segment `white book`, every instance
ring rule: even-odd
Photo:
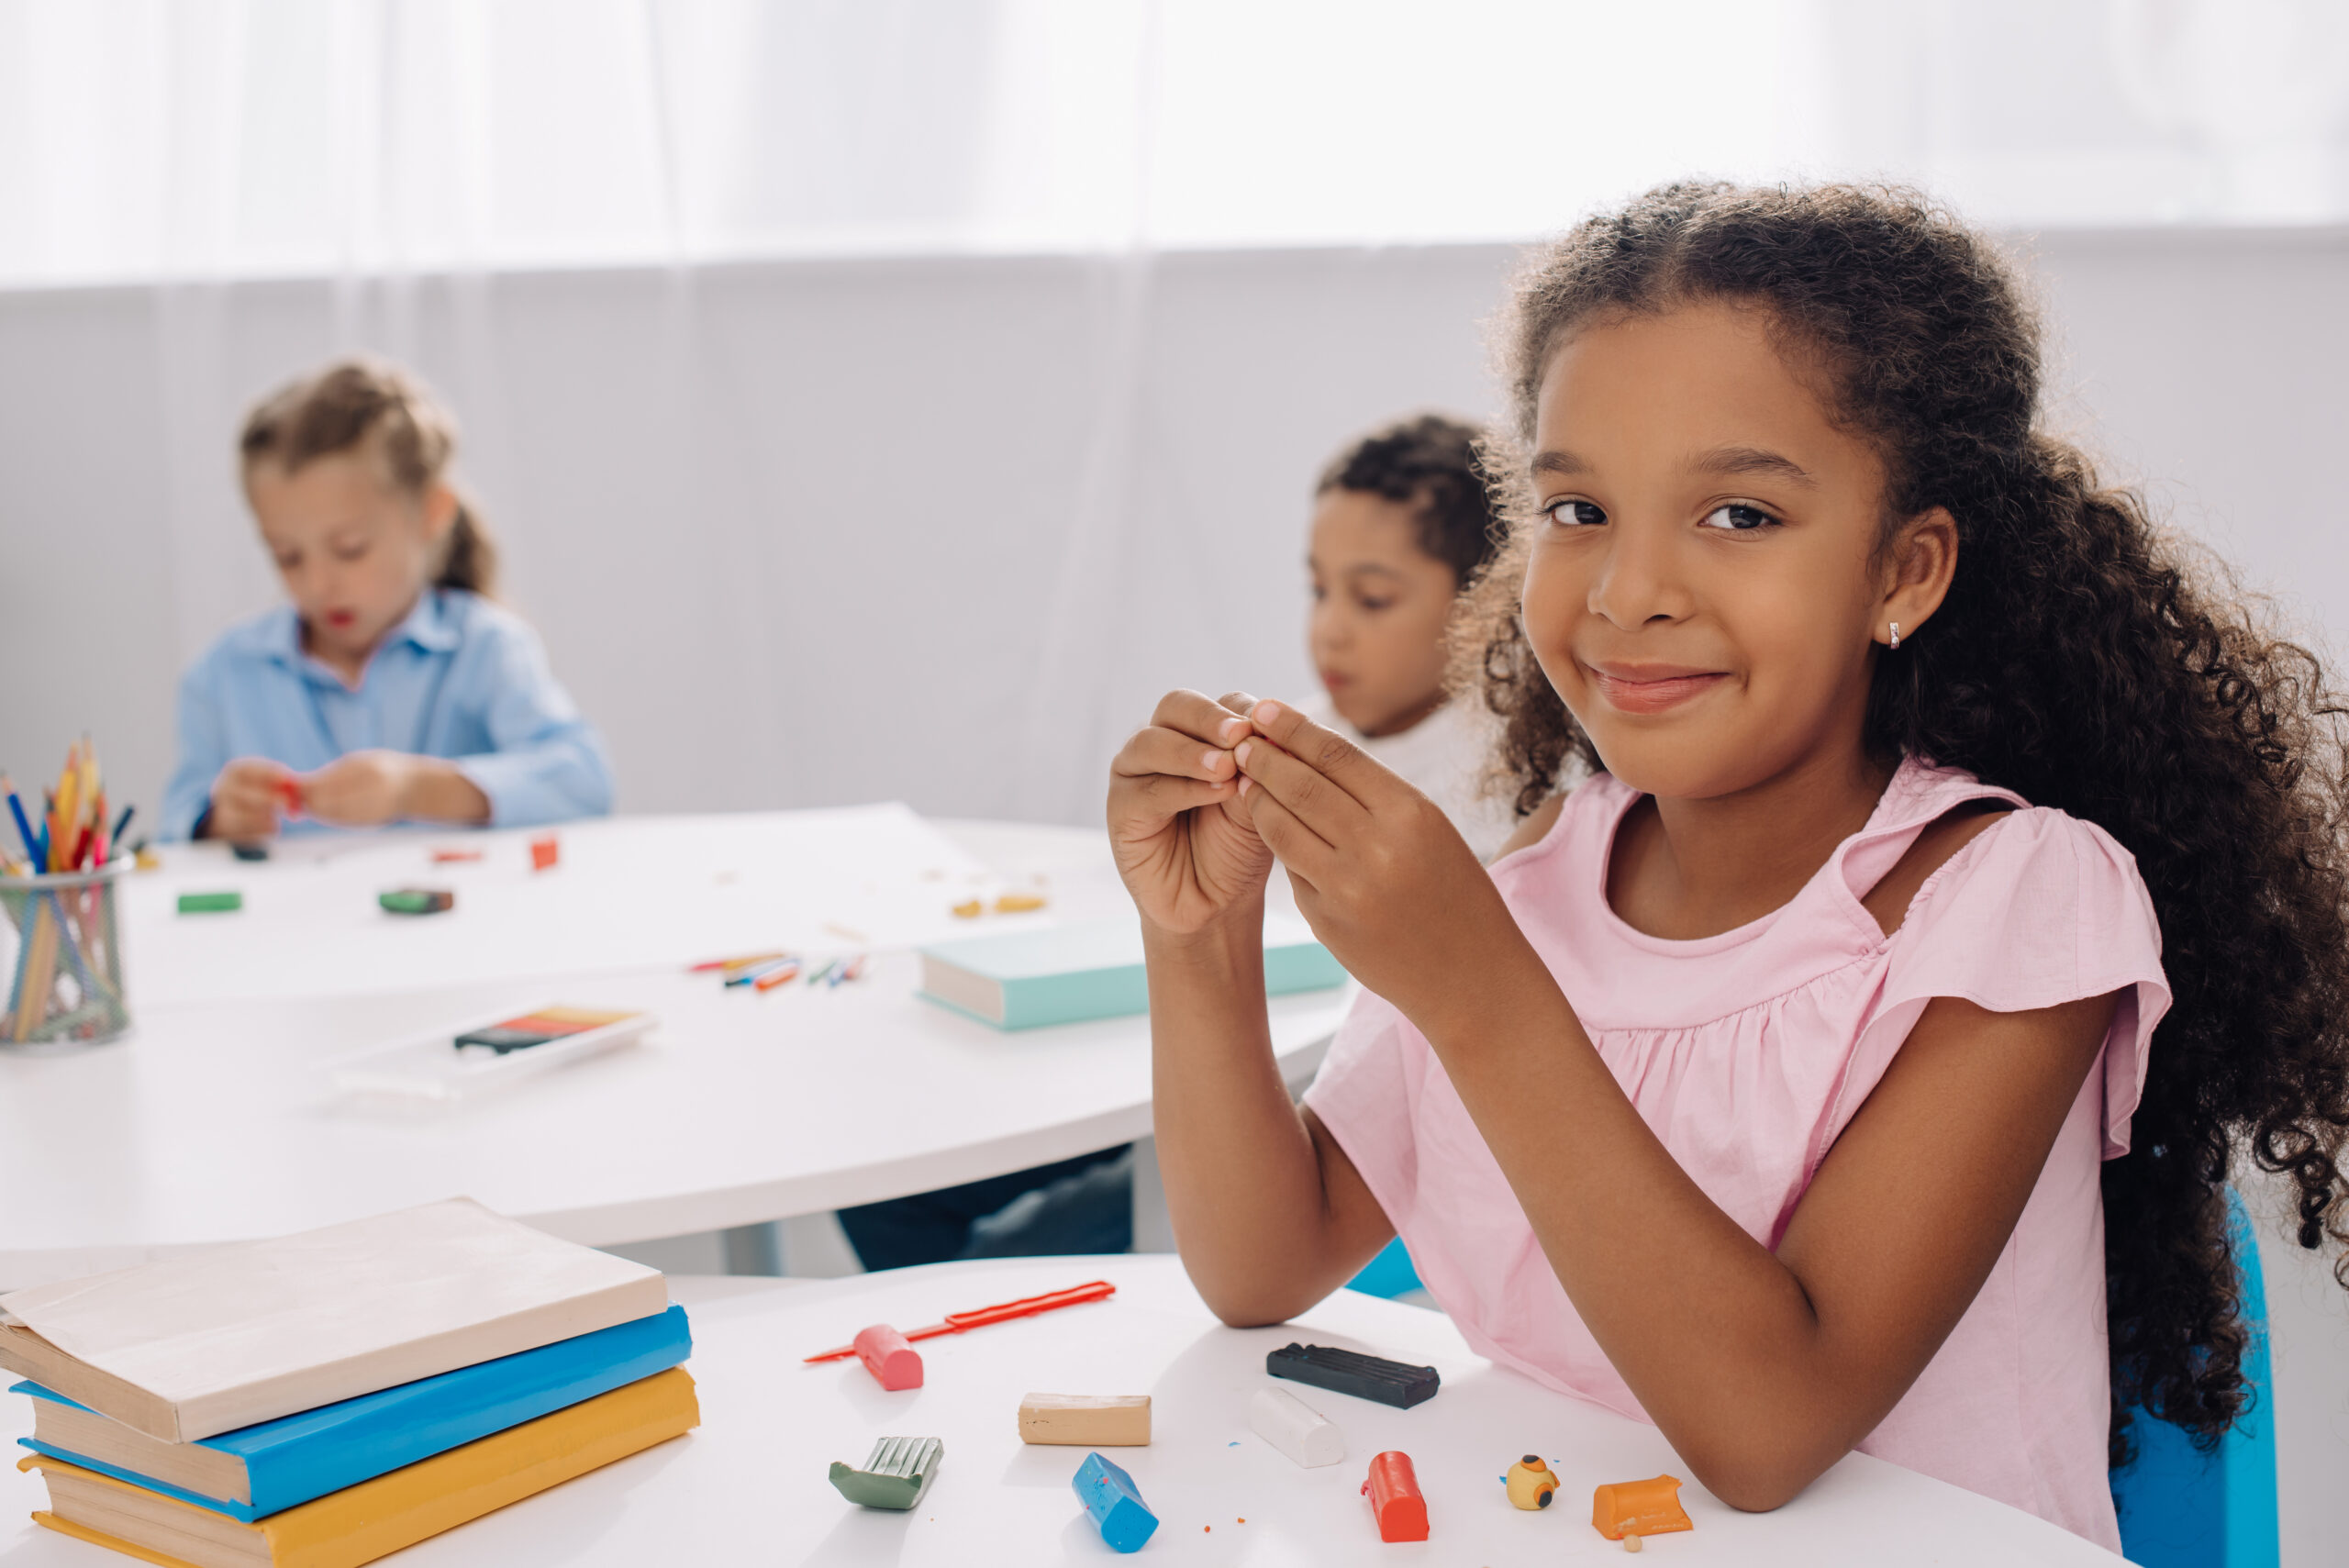
[[[665,1311],[667,1288],[660,1271],[542,1233],[461,1197],[270,1240],[237,1244],[91,1277],[0,1295],[0,1365],[148,1435],[168,1441],[189,1442]]]

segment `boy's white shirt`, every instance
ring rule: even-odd
[[[1489,862],[1518,825],[1506,797],[1485,793],[1482,781],[1499,738],[1500,720],[1486,712],[1472,695],[1449,701],[1406,731],[1377,738],[1365,737],[1337,714],[1326,692],[1296,706],[1310,718],[1341,734],[1430,797],[1443,810],[1481,862]]]

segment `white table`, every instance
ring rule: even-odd
[[[373,993],[309,995],[297,963],[288,995],[154,1001],[136,991],[142,960],[187,987],[201,972],[161,956],[164,942],[217,937],[235,917],[143,914],[131,924],[135,1037],[68,1055],[0,1058],[0,1281],[11,1288],[136,1262],[172,1250],[293,1231],[461,1193],[585,1244],[610,1245],[774,1220],[1005,1173],[1147,1135],[1151,1096],[1147,1019],[1133,1018],[1006,1035],[915,999],[918,959],[888,940],[1001,928],[1017,916],[958,922],[945,907],[966,888],[1044,883],[1054,917],[1115,912],[1121,898],[1101,835],[1063,828],[960,824],[931,857],[900,855],[903,883],[818,897],[776,861],[745,857],[735,876],[782,890],[679,934],[652,932],[634,966],[550,973],[543,945],[484,921],[468,945],[414,950],[433,925],[495,904],[461,892],[456,913],[406,922],[371,908],[386,870],[432,881],[418,841],[249,867],[202,859],[135,885],[150,902],[240,872],[254,922],[243,929],[323,964],[350,966],[351,934],[318,928],[351,919],[395,953]],[[351,1096],[329,1087],[330,1062],[356,1048],[555,1000],[651,1009],[663,1023],[655,1040],[452,1106]],[[682,856],[646,854],[646,840],[696,839],[740,847],[758,818],[596,825],[565,829],[563,869],[540,879],[495,859],[475,869],[515,906],[621,907]],[[841,908],[879,951],[867,978],[831,989],[794,984],[760,996],[683,971],[686,959],[796,942],[821,951],[858,945],[821,930],[823,908]],[[1308,1076],[1349,1002],[1346,989],[1275,1000],[1275,1049],[1292,1080]],[[522,973],[515,979],[461,978],[484,950]],[[520,839],[486,834],[473,841],[511,861]]]
[[[1655,1429],[1553,1393],[1474,1357],[1442,1315],[1341,1291],[1289,1327],[1241,1331],[1215,1325],[1172,1258],[1123,1256],[943,1265],[820,1284],[673,1280],[693,1318],[703,1427],[690,1434],[403,1552],[400,1568],[752,1563],[974,1567],[1111,1560],[1068,1485],[1085,1450],[1021,1445],[1014,1413],[1026,1391],[1151,1394],[1153,1445],[1112,1451],[1162,1522],[1137,1562],[1274,1565],[1341,1562],[1511,1565],[1626,1560],[1588,1524],[1590,1489],[1598,1483],[1687,1473]],[[1831,1568],[1831,1564],[2109,1565],[2121,1561],[2042,1519],[1880,1461],[1852,1454],[1779,1512],[1738,1515],[1690,1483],[1681,1494],[1696,1529],[1647,1540],[1642,1563]],[[1301,1471],[1248,1431],[1245,1404],[1265,1379],[1264,1352],[1297,1338],[1438,1366],[1444,1383],[1436,1398],[1408,1412],[1286,1384],[1345,1432],[1349,1456],[1338,1466]],[[877,1320],[903,1326],[1098,1277],[1119,1287],[1112,1301],[923,1343],[925,1387],[885,1394],[855,1362],[806,1369],[797,1361]],[[827,1482],[830,1460],[860,1463],[879,1435],[938,1436],[946,1451],[930,1496],[909,1515],[853,1508]],[[1429,1504],[1430,1541],[1383,1546],[1359,1491],[1371,1455],[1387,1448],[1410,1453]],[[0,1478],[0,1568],[96,1568],[116,1559],[20,1520],[46,1496],[29,1476]],[[1542,1452],[1565,1483],[1558,1507],[1532,1514],[1508,1506],[1498,1475],[1523,1451]],[[0,1410],[0,1433],[12,1440],[28,1426],[28,1400],[10,1398]]]

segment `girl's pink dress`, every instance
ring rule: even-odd
[[[1577,788],[1543,840],[1495,864],[1492,875],[1622,1087],[1684,1169],[1753,1237],[1774,1246],[1819,1165],[1934,996],[1962,997],[1994,1011],[2024,1011],[2119,991],[2122,996],[2101,1055],[2071,1109],[2016,1229],[1977,1296],[1923,1373],[1859,1450],[2032,1511],[2117,1551],[2120,1542],[2107,1477],[2109,1395],[2099,1162],[2125,1152],[2152,1031],[2169,1003],[2155,917],[2132,857],[2101,829],[2050,809],[2018,809],[1977,835],[1927,881],[1889,938],[1860,902],[1930,822],[1967,799],[2019,797],[1912,759],[1899,768],[1871,817],[1783,908],[1739,929],[1699,940],[1661,940],[1631,929],[1607,904],[1607,857],[1635,793],[1605,774]],[[1421,1034],[1387,1003],[1366,995],[1344,1024],[1307,1099],[1353,1160],[1409,1249],[1424,1284],[1480,1353],[1560,1390],[1646,1418],[1566,1297],[1493,1156]]]

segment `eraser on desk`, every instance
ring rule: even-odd
[[[1416,1366],[1330,1347],[1291,1344],[1267,1353],[1268,1374],[1406,1409],[1433,1397],[1440,1388],[1440,1375],[1433,1366]]]
[[[1097,1451],[1089,1453],[1074,1476],[1072,1485],[1106,1543],[1119,1553],[1140,1551],[1158,1527],[1159,1520],[1142,1500],[1130,1474]]]
[[[558,864],[560,851],[559,841],[556,836],[550,834],[532,840],[529,845],[533,871],[543,871]]]
[[[1285,1389],[1261,1387],[1251,1400],[1250,1429],[1279,1451],[1301,1467],[1319,1467],[1336,1463],[1345,1458],[1345,1440],[1337,1427]]]
[[[177,900],[178,912],[184,915],[206,913],[234,912],[241,910],[241,893],[234,891],[205,893],[183,893]]]
[[[1426,1506],[1409,1456],[1398,1451],[1388,1451],[1375,1456],[1361,1492],[1370,1498],[1382,1540],[1388,1543],[1426,1540],[1430,1534]]]
[[[934,1479],[942,1453],[942,1442],[937,1438],[885,1437],[879,1439],[862,1469],[836,1461],[829,1467],[829,1480],[846,1499],[863,1507],[896,1511],[911,1510],[921,1499]]]
[[[1098,1447],[1118,1446],[1147,1446],[1151,1441],[1151,1398],[1148,1395],[1102,1396],[1030,1393],[1024,1396],[1019,1408],[1019,1427],[1022,1441],[1029,1444]]]
[[[886,1324],[875,1324],[862,1330],[854,1337],[853,1345],[860,1361],[885,1390],[896,1391],[917,1388],[923,1385],[923,1366],[919,1353],[913,1349],[904,1334]]]
[[[454,906],[453,894],[446,890],[416,888],[403,888],[379,894],[379,904],[387,912],[405,915],[426,915],[448,911]]]

